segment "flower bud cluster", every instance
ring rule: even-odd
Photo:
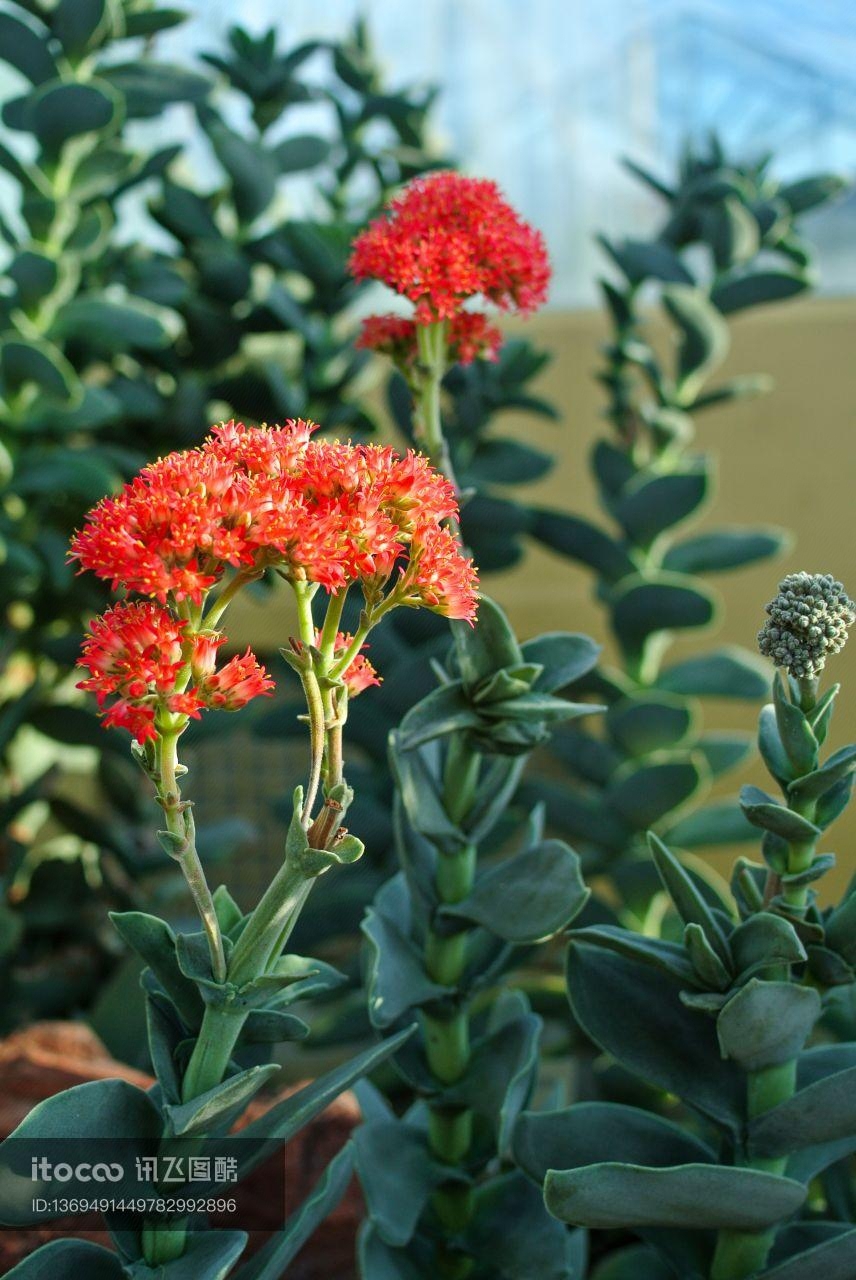
[[[779,585],[777,596],[765,607],[769,617],[757,635],[760,652],[797,679],[812,678],[820,674],[829,656],[837,653],[844,647],[850,628],[856,620],[856,608],[841,584],[830,575],[801,572],[786,576]]]

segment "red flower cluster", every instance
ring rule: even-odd
[[[426,606],[449,617],[474,619],[476,573],[442,523],[458,513],[453,486],[420,455],[410,451],[404,457],[387,447],[311,440],[312,423],[290,422],[282,427],[247,428],[234,422],[217,427],[200,448],[166,456],[147,467],[119,493],[96,506],[73,541],[71,554],[84,569],[149,600],[117,605],[94,622],[80,662],[91,674],[80,686],[95,692],[109,724],[126,726],[140,742],[155,735],[156,709],[196,717],[204,707],[236,709],[273,686],[249,650],[217,670],[215,661],[224,637],[205,627],[204,610],[208,593],[230,568],[253,576],[272,566],[293,583],[316,583],[332,594],[359,582],[368,600],[394,605]],[[371,665],[360,654],[345,675],[352,693],[379,681]],[[350,642],[345,636],[337,644],[338,653]]]
[[[530,313],[544,302],[551,273],[543,237],[508,205],[495,183],[443,171],[413,181],[355,241],[350,264],[354,277],[377,279],[415,303],[417,324],[426,324],[456,316],[465,300],[481,295],[502,309]]]
[[[453,487],[419,454],[398,455],[392,448],[310,440],[311,424],[294,421],[277,428],[247,428],[233,422],[217,428],[201,447],[151,464],[117,496],[102,500],[73,541],[71,555],[101,578],[164,602],[190,600],[197,606],[230,565],[254,573],[273,565],[289,580],[316,582],[332,593],[359,581],[381,591],[396,567],[407,577],[411,596],[419,584],[418,562],[443,521],[458,512]],[[466,605],[439,598],[429,606],[449,616],[475,616],[475,572],[456,550],[457,570],[471,585]]]
[[[121,602],[93,621],[78,663],[91,674],[77,687],[95,693],[106,726],[127,728],[140,744],[157,736],[155,720],[158,710],[198,719],[204,707],[221,706],[236,710],[257,695],[271,691],[273,684],[251,654],[233,659],[215,674],[213,660],[200,669],[195,657],[199,646],[211,649],[212,655],[223,641],[219,636],[189,636],[187,623],[153,601]],[[189,660],[196,683],[191,686],[181,679]]]
[[[410,366],[418,360],[417,323],[413,320],[393,314],[368,316],[364,319],[356,344],[359,348],[370,349],[389,356],[399,365]],[[471,363],[477,358],[493,361],[497,360],[502,338],[500,330],[489,322],[487,316],[480,312],[460,311],[448,323],[447,348],[450,360],[465,365]]]

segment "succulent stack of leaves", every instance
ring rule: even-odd
[[[396,779],[395,820],[401,870],[383,886],[367,916],[367,995],[370,1019],[386,1038],[419,1017],[421,1032],[394,1059],[414,1099],[400,1118],[378,1095],[366,1096],[366,1121],[355,1137],[356,1159],[370,1217],[359,1244],[363,1276],[471,1276],[531,1277],[533,1239],[551,1276],[577,1275],[578,1240],[546,1216],[536,1190],[509,1164],[514,1121],[531,1096],[537,1074],[541,1020],[532,1012],[524,995],[505,986],[524,949],[553,936],[576,916],[588,898],[574,850],[560,841],[545,838],[540,808],[519,825],[510,821],[508,807],[528,755],[559,724],[591,712],[591,707],[568,702],[556,693],[594,666],[598,648],[584,636],[556,633],[518,645],[501,610],[483,598],[475,629],[453,623],[454,649],[437,688],[408,712],[390,741]]]
[[[104,900],[122,908],[139,904],[138,879],[163,862],[143,822],[137,772],[104,740],[93,712],[77,704],[70,675],[84,619],[104,605],[96,583],[76,577],[66,560],[67,540],[89,506],[136,471],[147,457],[198,442],[214,415],[260,420],[314,413],[345,430],[369,430],[373,424],[358,402],[364,354],[355,352],[343,313],[356,295],[344,267],[351,237],[392,186],[432,164],[423,138],[433,95],[429,90],[386,92],[361,26],[340,44],[313,43],[283,52],[271,33],[258,39],[234,29],[226,52],[192,69],[156,61],[149,42],[185,15],[141,0],[62,0],[58,3],[12,3],[0,16],[0,57],[17,74],[2,116],[7,133],[0,155],[13,194],[0,225],[10,286],[0,305],[0,539],[0,595],[5,629],[0,737],[4,847],[0,950],[7,986],[4,1025],[85,1006],[115,962],[115,947],[103,926]],[[193,111],[219,168],[212,191],[189,185],[180,144],[143,149],[128,142],[128,125],[158,120],[181,104]],[[268,136],[290,109],[317,99],[330,117],[328,135]],[[295,220],[281,206],[284,187],[299,173],[311,174],[323,199],[316,219]],[[249,106],[250,127],[241,135],[224,122],[218,95],[223,82]],[[227,854],[246,828],[230,822],[201,835],[210,848]],[[300,74],[313,54],[330,65],[328,88],[317,88]],[[154,184],[153,226],[137,195]],[[163,242],[165,228],[173,242],[165,251],[149,247],[150,231]],[[98,769],[65,748],[86,746]],[[66,763],[88,779],[68,784]],[[39,743],[39,773],[31,766],[33,741]]]
[[[573,931],[566,971],[572,1014],[603,1053],[667,1098],[664,1114],[607,1102],[584,1102],[556,1111],[523,1113],[514,1130],[513,1146],[517,1161],[537,1181],[544,1180],[546,1205],[559,1219],[581,1228],[630,1231],[643,1242],[615,1252],[592,1275],[617,1280],[679,1277],[683,1280],[740,1280],[751,1275],[771,1280],[817,1280],[856,1272],[856,1243],[847,1157],[856,1149],[852,1088],[856,1072],[856,1042],[831,1043],[815,1030],[823,1012],[841,991],[852,993],[854,980],[852,928],[856,898],[851,891],[836,908],[820,909],[813,886],[834,864],[834,855],[816,850],[827,828],[844,809],[851,794],[856,745],[821,756],[838,687],[806,703],[796,681],[776,681],[773,702],[762,710],[759,746],[781,795],[744,787],[740,804],[749,822],[763,830],[764,864],[738,859],[729,898],[717,896],[652,833],[649,839],[654,868],[672,903],[677,927],[659,940],[604,924]]]
[[[578,845],[588,871],[610,873],[626,903],[644,914],[646,894],[636,900],[640,864],[628,869],[628,860],[644,851],[644,832],[651,826],[683,850],[753,839],[756,833],[730,801],[702,804],[713,781],[743,763],[753,748],[749,735],[703,731],[701,699],[761,700],[769,683],[768,667],[737,646],[715,648],[678,662],[665,661],[672,639],[713,626],[720,613],[719,598],[706,579],[775,556],[789,543],[785,531],[767,527],[723,527],[692,535],[686,526],[710,505],[715,493],[715,458],[697,448],[695,416],[766,389],[763,377],[714,378],[730,347],[728,318],[755,306],[802,294],[810,285],[809,251],[797,232],[801,216],[834,196],[844,185],[835,177],[812,177],[785,186],[772,178],[767,164],[734,164],[714,139],[706,152],[687,151],[672,186],[631,165],[631,170],[666,202],[666,221],[651,240],[601,241],[621,278],[601,281],[611,327],[600,379],[606,389],[612,433],[595,444],[590,464],[604,518],[598,523],[558,510],[540,510],[530,520],[529,531],[539,541],[591,570],[617,651],[619,666],[599,669],[575,689],[575,696],[592,696],[609,707],[603,719],[558,731],[550,747],[574,784],[545,782],[537,787],[557,832]],[[659,330],[664,324],[672,340],[664,352]]]

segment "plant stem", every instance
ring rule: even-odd
[[[181,798],[177,777],[177,732],[164,732],[159,739],[159,772],[157,782],[157,796],[164,813],[166,829],[175,840],[174,856],[180,865],[207,937],[213,976],[217,982],[224,982],[226,975],[226,964],[222,937],[212,897],[196,847],[194,826],[191,808]]]
[[[711,1280],[745,1280],[763,1269],[775,1236],[775,1228],[764,1232],[746,1232],[724,1229],[719,1232],[711,1273]],[[747,1114],[750,1121],[792,1097],[796,1087],[796,1059],[748,1073],[747,1086]],[[743,1166],[780,1175],[784,1173],[788,1157],[776,1158],[752,1158]]]
[[[448,447],[442,428],[441,403],[441,384],[446,371],[447,351],[447,325],[443,320],[433,324],[416,326],[420,371],[420,379],[415,395],[414,432],[432,463],[457,487]]]
[[[427,1063],[436,1080],[448,1086],[463,1078],[470,1061],[470,1010],[463,1000],[452,1003],[451,1009],[436,1013],[423,1012],[422,1019]],[[463,735],[454,735],[448,744],[444,776],[444,805],[452,821],[460,823],[473,805],[477,792],[480,757]],[[472,1113],[466,1109],[446,1106],[439,1100],[429,1104],[429,1148],[444,1164],[457,1165],[465,1161],[472,1142]],[[459,983],[466,969],[468,930],[447,934],[431,928],[427,935],[424,957],[425,969],[434,982],[452,987]],[[435,883],[438,901],[449,904],[462,901],[472,891],[478,854],[474,845],[467,845],[451,854],[439,849]],[[471,1187],[451,1181],[439,1187],[432,1198],[433,1207],[444,1230],[454,1235],[465,1227],[472,1214],[473,1199]],[[440,1275],[450,1280],[463,1280],[472,1270],[472,1261],[457,1250],[440,1245],[437,1261]]]
[[[279,955],[307,898],[316,877],[308,877],[302,867],[288,856],[252,913],[232,952],[229,968],[229,978],[237,987],[267,972],[269,966]]]
[[[186,1102],[201,1095],[221,1083],[226,1073],[235,1046],[248,1014],[248,1010],[233,1011],[210,1005],[205,1010],[202,1024],[182,1084],[182,1101]]]

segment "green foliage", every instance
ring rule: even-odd
[[[272,421],[307,415],[348,432],[371,431],[374,422],[361,405],[366,353],[356,353],[345,313],[360,291],[345,270],[351,240],[392,186],[435,163],[424,142],[433,89],[386,91],[362,25],[340,43],[314,42],[284,51],[271,31],[258,39],[235,27],[224,50],[193,66],[166,64],[143,42],[184,20],[185,14],[137,0],[77,0],[59,5],[14,3],[0,14],[0,58],[12,68],[12,95],[4,104],[0,163],[12,185],[0,227],[8,288],[0,301],[0,601],[6,638],[0,700],[3,825],[13,824],[1,885],[11,923],[1,961],[7,990],[2,1024],[84,1008],[116,961],[116,945],[103,925],[105,906],[129,910],[146,901],[141,879],[164,862],[142,816],[139,779],[114,758],[91,710],[75,705],[71,676],[83,622],[107,600],[93,579],[78,577],[66,558],[69,537],[89,507],[138,470],[147,457],[197,443],[219,416]],[[177,102],[194,112],[197,136],[216,162],[215,182],[196,181],[180,144],[141,146],[132,141],[136,121],[156,121]],[[77,876],[78,886],[49,928],[36,924],[44,866],[55,880]],[[95,747],[103,761],[71,801],[65,770],[82,768],[67,747]],[[311,177],[318,210],[296,219],[283,198],[292,182]],[[320,135],[289,134],[290,112],[314,103]],[[42,776],[32,778],[26,751],[37,733]],[[327,70],[320,88],[306,65],[313,59]],[[73,870],[65,859],[75,850],[90,859]],[[228,852],[245,832],[235,827],[220,852]],[[136,200],[133,225],[126,222],[129,195]]]
[[[818,699],[816,682],[790,680],[787,689],[777,675],[772,702],[761,715],[763,754],[774,769],[782,800],[745,787],[741,804],[750,821],[763,828],[764,866],[739,860],[732,883],[735,905],[718,899],[653,833],[648,838],[657,873],[675,912],[668,940],[640,937],[606,924],[575,931],[568,955],[568,993],[574,1017],[594,1043],[626,1071],[680,1101],[686,1130],[652,1114],[613,1103],[578,1103],[558,1112],[524,1112],[516,1122],[512,1146],[521,1168],[544,1185],[545,1205],[563,1222],[592,1229],[629,1229],[675,1273],[698,1280],[741,1280],[750,1276],[791,1277],[849,1274],[854,1255],[848,1215],[833,1191],[839,1163],[856,1151],[856,1125],[850,1100],[856,1043],[810,1047],[832,988],[853,988],[848,930],[837,924],[852,913],[852,893],[837,908],[820,910],[812,884],[835,860],[816,851],[818,839],[846,799],[824,812],[821,800],[853,780],[854,748],[844,747],[822,762],[814,725],[829,712],[839,686]]]
[[[715,490],[714,459],[698,450],[694,417],[701,410],[765,390],[762,378],[717,382],[715,375],[729,349],[728,313],[803,292],[809,285],[808,250],[799,239],[800,197],[791,206],[768,163],[737,165],[713,139],[708,149],[686,151],[674,182],[666,183],[630,164],[631,172],[654,190],[667,207],[659,230],[649,240],[601,241],[619,275],[601,282],[611,330],[599,378],[607,393],[612,436],[597,442],[590,464],[604,518],[599,524],[559,511],[538,511],[525,526],[533,538],[590,569],[620,656],[620,671],[604,670],[571,687],[572,696],[593,696],[610,704],[606,719],[555,734],[550,748],[565,769],[576,802],[550,805],[550,819],[558,834],[577,840],[587,871],[614,871],[618,860],[640,856],[643,832],[652,824],[676,843],[694,846],[754,838],[751,825],[718,808],[698,809],[713,779],[744,761],[748,743],[704,735],[697,697],[761,698],[769,684],[769,670],[758,658],[735,648],[721,649],[668,666],[664,662],[672,638],[713,625],[719,614],[718,598],[703,579],[777,555],[789,544],[788,534],[772,528],[725,528],[690,536],[683,528],[709,505]],[[820,204],[842,190],[838,179],[812,178],[795,186]]]
[[[232,1146],[227,1135],[250,1101],[280,1069],[277,1063],[245,1065],[244,1031],[261,1014],[274,1022],[268,1042],[300,1038],[308,1028],[282,1007],[335,985],[340,976],[327,965],[292,955],[265,954],[264,931],[282,932],[270,902],[287,903],[293,884],[305,888],[328,868],[330,854],[314,865],[292,839],[287,847],[283,871],[253,911],[245,917],[222,886],[215,895],[225,934],[228,971],[222,984],[213,979],[209,951],[202,934],[174,934],[162,920],[136,912],[113,918],[120,931],[148,963],[141,980],[146,997],[151,1057],[158,1083],[149,1093],[121,1080],[97,1080],[60,1093],[35,1106],[0,1148],[0,1197],[5,1224],[26,1227],[58,1216],[54,1201],[40,1209],[26,1190],[33,1142],[110,1137],[121,1145],[124,1177],[116,1193],[134,1194],[134,1158],[158,1152],[186,1153],[210,1136],[219,1136],[218,1154],[235,1155],[238,1182],[321,1113],[337,1096],[404,1046],[414,1029],[409,1026],[277,1102],[244,1127]],[[232,1273],[242,1280],[274,1280],[344,1194],[352,1173],[352,1153],[348,1145],[330,1164],[312,1193],[265,1248],[243,1267],[234,1270],[246,1243],[245,1232],[225,1231],[185,1234],[181,1224],[161,1224],[161,1237],[173,1240],[166,1255],[146,1232],[124,1230],[119,1219],[107,1219],[118,1254],[69,1241],[55,1242],[33,1253],[16,1270],[20,1276],[73,1276],[85,1264],[88,1274],[151,1276],[188,1280],[191,1276],[219,1280]],[[236,939],[254,937],[248,978]],[[70,1195],[87,1196],[91,1191],[87,1175],[66,1185]]]
[[[502,1270],[510,1278],[531,1275],[533,1241],[547,1275],[571,1278],[579,1266],[579,1242],[552,1224],[520,1173],[495,1173],[496,1157],[509,1158],[516,1119],[532,1094],[537,1074],[541,1023],[521,993],[491,991],[518,964],[521,947],[554,936],[581,911],[588,897],[575,852],[561,841],[543,839],[541,813],[515,824],[508,809],[524,761],[552,725],[591,712],[553,692],[593,667],[598,649],[585,637],[553,633],[520,646],[498,606],[483,598],[476,627],[452,623],[454,648],[444,667],[435,666],[441,684],[406,713],[391,743],[397,782],[396,815],[401,871],[381,889],[366,917],[368,1008],[373,1023],[385,1034],[420,1015],[422,1031],[394,1060],[399,1073],[421,1099],[399,1119],[389,1110],[367,1118],[354,1143],[370,1221],[360,1246],[364,1275],[436,1275],[439,1268]]]

